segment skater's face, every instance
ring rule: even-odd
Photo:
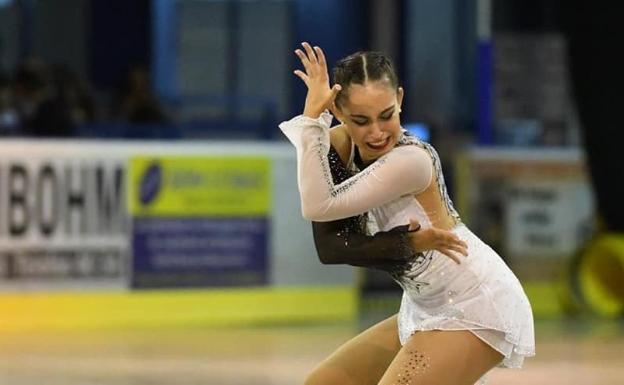
[[[348,86],[346,98],[338,110],[339,119],[346,125],[348,132],[359,151],[362,161],[369,163],[389,152],[396,144],[401,134],[401,129],[399,113],[403,97],[403,89],[390,86],[387,81],[374,81],[363,84],[352,84]]]

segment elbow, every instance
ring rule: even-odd
[[[342,262],[338,260],[334,254],[328,251],[321,248],[317,247],[317,252],[318,258],[321,263],[325,265],[334,265],[339,264]]]
[[[306,220],[320,222],[324,222],[332,220],[332,218],[328,218],[326,214],[317,208],[304,205],[302,207],[302,215]]]
[[[314,242],[318,258],[321,263],[325,265],[333,265],[345,263],[345,257],[342,249],[337,241],[335,234],[328,234],[322,235],[315,232],[314,235]]]
[[[325,265],[329,265],[332,264],[330,259],[324,254],[319,252],[318,254],[318,258],[321,263]]]
[[[326,240],[323,236],[322,240],[315,232],[314,235],[314,246],[316,249],[316,254],[318,257],[320,262],[324,265],[334,265],[337,263],[335,258],[336,250],[331,250],[331,247],[328,246],[327,238]]]
[[[326,202],[322,202],[312,205],[302,204],[302,216],[306,219],[310,221],[321,222],[328,222],[346,218],[347,217],[335,206],[330,203]]]

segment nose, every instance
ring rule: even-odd
[[[383,135],[383,133],[380,125],[378,121],[373,121],[370,125],[369,132],[369,136],[373,139],[380,139]]]

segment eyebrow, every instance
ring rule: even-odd
[[[368,116],[356,114],[350,114],[350,117],[355,118],[368,118]],[[382,115],[387,112],[388,112],[393,109],[394,109],[395,106],[393,105],[383,110],[380,114],[381,115]]]

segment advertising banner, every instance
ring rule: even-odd
[[[6,138],[0,141],[0,294],[31,292],[117,292],[135,288],[222,287],[252,286],[275,287],[334,285],[352,284],[356,278],[350,266],[324,266],[318,262],[309,222],[302,218],[297,188],[295,151],[286,143],[150,141],[32,140]]]
[[[128,262],[129,241],[128,236],[129,223],[126,205],[125,155],[118,151],[102,151],[97,153],[78,147],[56,145],[51,147],[39,146],[15,146],[3,149],[0,155],[0,288],[23,288],[28,287],[65,288],[76,284],[85,289],[91,286],[120,287],[124,285]]]
[[[245,286],[266,284],[268,279],[267,268],[269,216],[271,197],[270,159],[263,157],[136,157],[130,160],[130,210],[133,220],[132,232],[133,270],[132,286],[136,288],[190,286]]]

